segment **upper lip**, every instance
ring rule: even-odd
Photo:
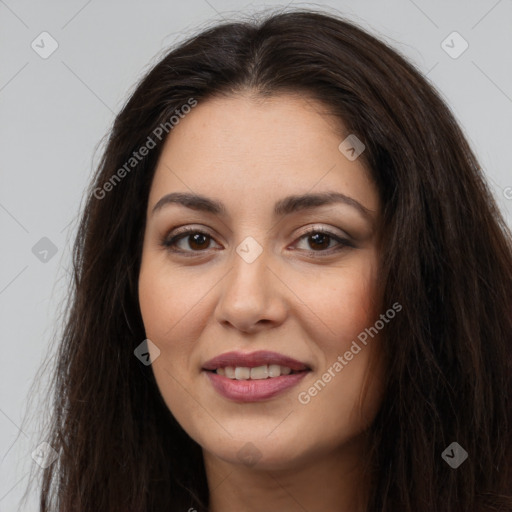
[[[251,368],[265,365],[276,364],[287,367],[295,371],[310,370],[308,365],[292,358],[275,352],[267,351],[258,351],[250,353],[246,353],[235,351],[231,351],[219,355],[207,361],[203,366],[203,370],[215,370],[219,368],[229,367],[247,367]]]

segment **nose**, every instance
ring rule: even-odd
[[[254,333],[266,329],[276,327],[283,323],[288,312],[286,294],[287,288],[277,275],[265,250],[251,263],[246,261],[237,253],[233,253],[232,268],[220,283],[221,290],[215,313],[216,320],[224,326],[234,328],[245,333]]]

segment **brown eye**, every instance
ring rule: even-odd
[[[204,249],[208,248],[210,240],[209,236],[202,233],[198,233],[191,235],[187,235],[183,238],[189,238],[188,244],[191,249],[198,250]]]
[[[355,247],[353,243],[349,240],[341,237],[331,232],[322,230],[317,228],[309,231],[300,237],[298,241],[306,240],[307,247],[301,250],[312,253],[326,253],[328,254],[346,249]]]
[[[332,237],[323,233],[316,233],[308,237],[310,247],[315,250],[318,249],[328,249],[331,241]]]
[[[210,246],[213,239],[209,234],[201,231],[189,229],[169,238],[162,240],[162,245],[169,251],[181,253],[195,253],[204,251],[210,249]]]

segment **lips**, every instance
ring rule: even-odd
[[[258,402],[268,400],[294,387],[311,371],[311,367],[305,363],[279,353],[267,351],[260,351],[248,353],[234,351],[222,354],[206,362],[202,367],[203,373],[213,387],[222,397],[235,402]]]
[[[267,351],[258,351],[250,353],[246,353],[235,351],[224,353],[204,363],[202,370],[214,371],[219,368],[232,367],[240,367],[253,368],[265,365],[278,365],[287,367],[294,371],[306,371],[311,369],[307,364],[292,358],[275,352]]]

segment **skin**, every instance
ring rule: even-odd
[[[353,340],[382,313],[377,284],[379,196],[361,157],[351,162],[337,148],[348,134],[320,103],[288,93],[263,100],[247,90],[234,96],[214,98],[199,104],[174,127],[162,150],[150,192],[139,282],[139,300],[147,337],[161,350],[151,365],[164,401],[183,428],[203,449],[212,512],[277,510],[296,511],[363,510],[368,482],[362,467],[367,428],[378,411],[383,372],[377,335],[306,405],[299,402],[298,395],[312,386],[350,347]],[[208,360],[231,349],[243,351],[272,350],[309,364],[312,369],[296,387],[263,402],[243,403],[228,400],[214,390],[201,366]],[[275,218],[273,214],[274,204],[285,196],[336,191],[351,197],[368,209],[367,217],[349,204],[335,203]],[[198,211],[176,204],[168,204],[152,214],[155,203],[170,192],[193,192],[223,202],[226,216]],[[187,254],[172,252],[161,243],[185,225],[207,232],[206,238],[183,237],[176,246]],[[247,263],[235,250],[247,236],[253,237],[264,250],[252,263]],[[354,247],[343,247],[334,238],[319,239],[304,234],[310,229],[323,228],[351,241]],[[238,451],[245,446],[258,458],[255,464],[245,464]]]

